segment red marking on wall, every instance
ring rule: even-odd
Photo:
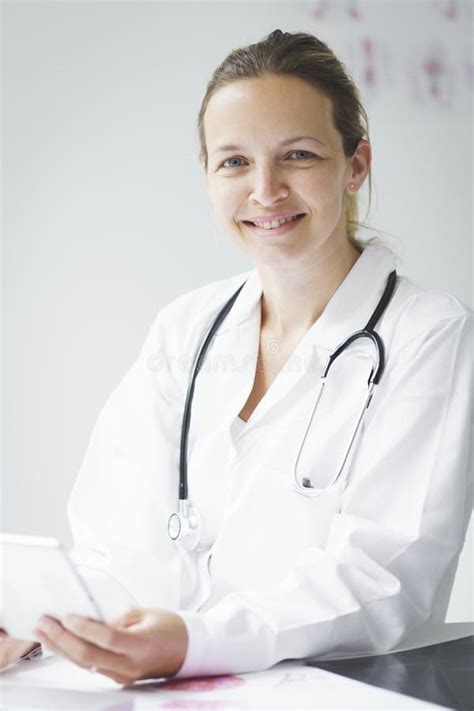
[[[432,97],[436,99],[440,97],[440,81],[444,72],[444,68],[443,64],[439,58],[435,56],[433,56],[426,59],[423,63],[423,68],[428,80],[428,90]]]
[[[346,11],[349,16],[354,20],[358,20],[362,19],[362,14],[359,5],[358,0],[349,0],[346,7]]]
[[[322,19],[326,16],[328,9],[328,0],[320,0],[320,1],[317,5],[313,10],[312,12],[312,16],[316,19]]]
[[[377,77],[376,75],[375,42],[369,38],[365,38],[361,40],[361,52],[364,64],[361,78],[365,85],[371,87],[375,86]]]
[[[455,0],[450,0],[444,3],[442,9],[442,13],[446,19],[454,21],[458,18],[459,12],[458,2]]]

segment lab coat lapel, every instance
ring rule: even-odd
[[[314,350],[306,334],[300,342],[292,356],[279,373],[249,419],[244,430],[235,427],[235,422],[250,394],[254,383],[258,359],[260,338],[262,285],[256,269],[247,274],[247,282],[229,314],[216,335],[213,348],[214,356],[219,352],[221,359],[232,354],[232,362],[235,367],[233,376],[226,385],[227,413],[224,424],[230,428],[231,439],[233,443],[249,430],[271,411],[274,406],[282,401],[287,393],[293,389],[298,382],[306,376],[309,366],[314,366]]]
[[[245,429],[242,433],[257,425],[266,417],[270,414],[275,407],[280,406],[284,406],[285,397],[296,388],[301,381],[311,374],[316,377],[314,372],[318,370],[314,355],[314,350],[306,333],[291,356],[278,373],[265,394],[258,404],[248,421]]]
[[[190,435],[190,450],[192,450],[194,442],[199,442],[203,434],[209,431],[221,430],[228,434],[232,424],[245,403],[253,385],[257,359],[260,328],[260,307],[261,287],[256,270],[236,280],[228,296],[247,278],[248,280],[231,310],[217,331],[206,354],[203,365],[195,382],[195,390]],[[198,341],[202,342],[216,315],[215,313],[201,326]],[[224,298],[219,307],[226,303]]]
[[[388,276],[396,267],[396,261],[392,252],[384,246],[376,244],[368,244],[352,268],[331,298],[321,316],[307,333],[308,338],[315,348],[321,348],[326,350],[328,354],[332,351],[353,333],[364,328],[372,315],[382,295],[386,285]]]
[[[244,434],[261,421],[306,375],[309,368],[313,373],[314,363],[314,350],[310,341],[305,334],[289,360],[280,371],[268,390],[255,409],[243,430],[235,428],[235,422],[250,394],[254,383],[258,360],[260,336],[261,315],[260,300],[262,287],[256,271],[249,281],[247,293],[242,292],[243,298],[235,312],[233,321],[228,323],[226,329],[222,329],[216,338],[213,350],[214,356],[224,358],[232,353],[233,377],[227,382],[225,394],[228,406],[224,424],[229,428],[233,444]]]
[[[196,381],[196,394],[202,408],[207,411],[206,419],[208,423],[212,420],[216,420],[215,424],[228,426],[235,420],[247,399],[253,384],[257,361],[260,326],[260,314],[254,313],[246,322],[236,327],[217,334],[206,358],[206,367],[202,369]]]

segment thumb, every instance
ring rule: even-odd
[[[120,627],[118,628],[128,627],[135,624],[139,622],[144,618],[145,612],[142,608],[131,608],[111,620],[110,625],[114,627]]]

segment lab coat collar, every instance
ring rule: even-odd
[[[306,333],[304,339],[305,344],[333,350],[352,333],[365,327],[383,293],[389,273],[396,267],[396,256],[386,247],[380,244],[369,243],[330,300],[321,316]],[[230,312],[220,328],[221,332],[241,327],[251,321],[260,323],[260,301],[262,293],[262,284],[257,270],[255,269],[236,277],[236,288],[246,280],[245,284]]]

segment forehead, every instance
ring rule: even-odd
[[[297,77],[287,76],[266,75],[261,77],[234,81],[217,90],[210,100],[204,118],[204,125],[207,145],[209,150],[214,145],[228,139],[236,140],[245,138],[249,140],[264,135],[269,138],[279,139],[288,133],[296,131],[295,135],[318,132],[317,137],[330,143],[338,140],[339,135],[334,125],[332,115],[332,104],[331,99],[307,82]]]

